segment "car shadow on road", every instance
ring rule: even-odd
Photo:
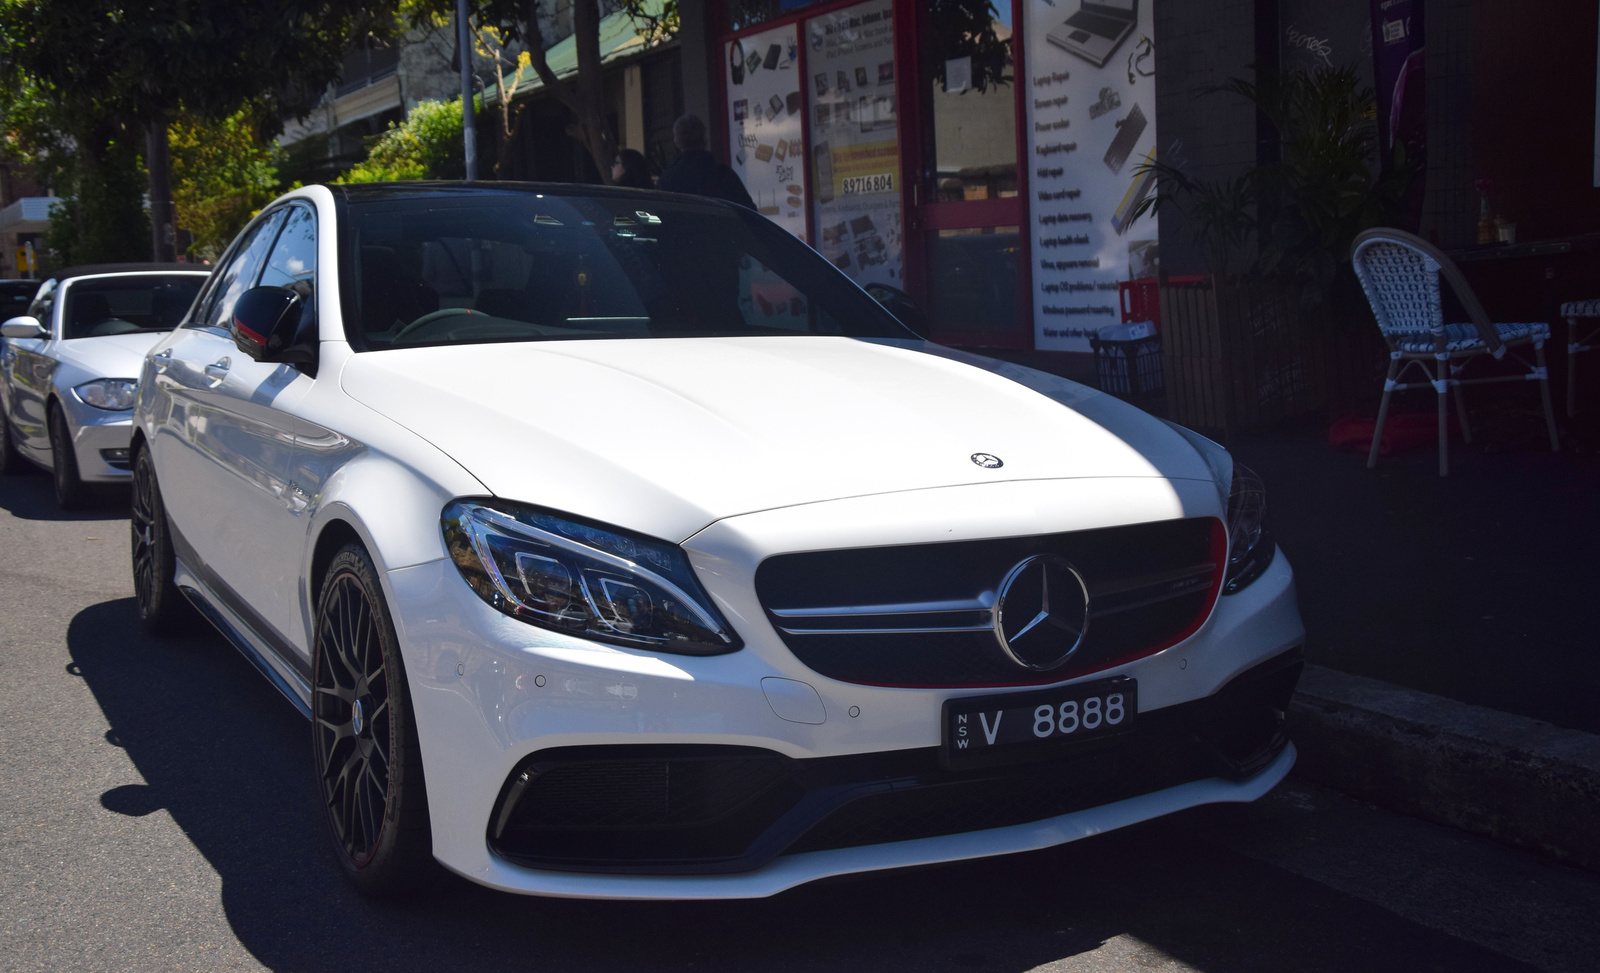
[[[427,893],[401,903],[366,901],[347,885],[324,850],[313,796],[308,725],[242,658],[209,630],[162,642],[146,637],[136,624],[132,598],[93,604],[74,617],[67,633],[73,669],[85,679],[111,726],[106,743],[124,747],[146,783],[112,788],[100,798],[107,814],[144,815],[163,808],[220,876],[221,903],[237,940],[261,963],[274,970],[640,970],[980,969],[1021,971],[1058,961],[1073,968],[1168,968],[1173,961],[1206,971],[1511,969],[1503,958],[1403,921],[1390,913],[1207,842],[1203,815],[1190,814],[1038,854],[813,884],[766,900],[712,903],[623,903],[527,898],[492,892],[442,872]]]
[[[50,474],[27,465],[23,470],[13,475],[0,476],[0,507],[19,519],[42,521],[99,521],[114,517],[127,517],[131,500],[129,487],[117,484],[94,484],[89,493],[88,502],[83,510],[63,511],[57,504]]]

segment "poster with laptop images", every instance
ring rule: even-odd
[[[723,54],[728,78],[730,161],[756,204],[758,211],[807,243],[801,84],[797,25],[791,24],[730,41]]]
[[[1036,347],[1042,350],[1089,352],[1088,338],[1104,327],[1120,323],[1119,282],[1155,275],[1158,267],[1157,221],[1152,215],[1133,218],[1138,205],[1154,188],[1154,175],[1144,167],[1155,159],[1155,41],[1150,0],[1030,0],[1026,6],[1028,143]]]
[[[807,70],[812,117],[810,126],[813,200],[818,251],[861,285],[879,282],[902,288],[902,217],[898,178],[898,118],[896,113],[892,5],[888,0],[872,0],[813,18],[806,22]]]

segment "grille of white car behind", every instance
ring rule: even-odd
[[[1193,633],[1209,614],[1219,593],[1226,561],[1225,531],[1216,518],[1188,518],[1084,531],[1003,539],[783,554],[765,559],[756,573],[756,592],[781,638],[800,661],[823,676],[856,684],[946,688],[1043,684],[1084,675],[1161,651]],[[1081,644],[1061,666],[1043,671],[1022,668],[1005,653],[995,635],[990,607],[1004,578],[1015,565],[1035,555],[1055,555],[1073,564],[1089,592],[1089,622]]]

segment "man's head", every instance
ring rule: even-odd
[[[706,149],[706,132],[705,123],[694,114],[684,114],[675,121],[673,127],[673,135],[674,143],[680,151],[701,150]]]

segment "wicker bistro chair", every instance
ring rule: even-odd
[[[1600,326],[1595,319],[1600,318],[1600,300],[1591,299],[1564,303],[1561,308],[1561,314],[1568,323],[1568,373],[1566,411],[1570,418],[1576,413],[1576,356],[1581,353],[1600,349]]]
[[[1549,323],[1491,323],[1460,271],[1449,258],[1426,240],[1397,229],[1375,228],[1357,235],[1352,248],[1352,263],[1389,349],[1390,361],[1367,465],[1374,468],[1392,392],[1430,387],[1437,393],[1439,434],[1439,475],[1448,476],[1448,390],[1454,390],[1463,439],[1472,442],[1462,391],[1463,385],[1538,380],[1552,450],[1559,450],[1543,347],[1552,333]],[[1520,373],[1467,379],[1460,376],[1474,358],[1506,359],[1508,350],[1531,345],[1536,363],[1530,365],[1515,352],[1509,357],[1525,369]],[[1445,323],[1439,282],[1442,275],[1471,319],[1468,323]],[[1415,368],[1427,377],[1421,381],[1399,381]]]

